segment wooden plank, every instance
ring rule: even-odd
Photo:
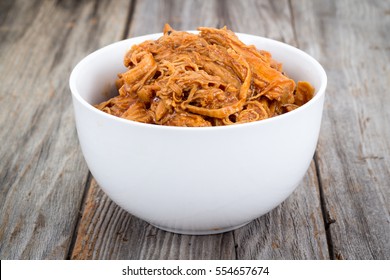
[[[329,80],[321,135],[317,156],[319,173],[324,196],[331,241],[331,250],[332,258],[341,259],[390,259],[390,126],[390,98],[388,91],[390,84],[390,15],[390,1],[292,1],[294,19],[299,46],[320,60],[326,69]]]
[[[304,179],[293,194],[281,205],[266,215],[256,220],[247,226],[234,232],[238,259],[325,259],[329,258],[326,236],[321,208],[319,188],[314,164],[311,164],[310,168]],[[231,1],[221,8],[225,10],[226,22],[230,23],[235,31],[263,36],[284,42],[296,46],[296,40],[288,1]]]
[[[106,196],[97,184],[95,180],[92,180],[85,204],[81,221],[78,229],[76,242],[71,257],[73,259],[191,259],[200,256],[206,259],[221,259],[232,258],[234,255],[234,246],[233,239],[231,234],[221,234],[217,235],[196,237],[196,236],[173,234],[158,229],[124,211]]]
[[[0,16],[0,31],[1,35],[0,48],[0,83],[1,87],[0,98],[2,109],[0,113],[0,156],[1,160],[0,179],[0,259],[66,259],[78,217],[78,213],[87,179],[88,171],[80,151],[76,133],[68,81],[71,69],[83,56],[95,49],[116,40],[120,39],[123,34],[130,1],[117,1],[114,6],[108,1],[91,1],[79,3],[75,1],[2,1]]]
[[[143,239],[146,223],[138,219],[127,213],[119,207],[106,196],[97,184],[92,178],[82,213],[82,217],[78,228],[76,241],[71,256],[72,259],[137,259],[139,255],[139,244]]]
[[[218,4],[216,0],[206,1],[191,0],[185,1],[174,0],[170,1],[165,0],[161,1],[146,0],[142,1],[138,1],[132,19],[129,31],[128,37],[138,36],[142,35],[162,32],[164,24],[169,23],[175,30],[196,30],[197,27],[202,26],[214,26],[218,25],[218,17],[216,15],[218,8]]]
[[[324,224],[322,214],[318,183],[315,166],[313,161],[306,176],[298,187],[290,197],[279,206],[266,215],[261,217],[245,227],[235,231],[235,235],[237,246],[237,254],[239,259],[329,259],[329,255]]]
[[[319,193],[314,164],[295,194],[274,211],[239,230],[223,234],[204,236],[177,235],[157,229],[123,211],[110,200],[92,181],[84,209],[71,258],[78,259],[233,259],[238,257],[242,259],[270,258],[317,259],[328,258],[325,232],[319,200]],[[129,37],[152,33],[161,32],[164,23],[168,22],[176,29],[192,30],[199,26],[212,26],[221,27],[226,25],[236,31],[266,36],[293,44],[295,44],[294,32],[291,26],[291,18],[287,1],[275,3],[270,1],[155,1],[137,1],[129,30]],[[257,20],[247,21],[248,18]]]
[[[74,248],[71,257],[73,259],[231,259],[235,258],[234,242],[232,233],[206,236],[189,236],[173,234],[157,229],[135,217],[126,213],[111,201],[92,181],[78,230]],[[153,33],[162,32],[163,25],[168,21],[175,29],[194,29],[204,23],[211,25],[217,25],[216,21],[210,22],[211,17],[204,11],[215,10],[216,3],[212,1],[150,1],[137,1],[130,22],[129,37]]]

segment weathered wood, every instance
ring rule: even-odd
[[[324,224],[323,222],[318,182],[313,161],[308,172],[300,185],[289,198],[276,208],[266,215],[261,217],[245,227],[235,231],[235,236],[237,244],[237,259],[329,259],[329,255]]]
[[[0,259],[62,259],[66,258],[78,218],[78,213],[87,179],[88,171],[81,154],[76,134],[68,82],[71,69],[83,56],[95,49],[116,40],[120,39],[123,34],[130,1],[116,1],[114,6],[108,1],[2,1],[0,12],[0,83],[1,87],[0,96],[1,107],[0,114],[0,156],[1,160],[0,179]]]
[[[72,259],[137,259],[140,253],[140,248],[139,243],[141,243],[145,234],[146,223],[134,217],[123,210],[108,198],[102,191],[94,179],[92,179],[84,206],[82,210],[82,218],[78,227],[77,238],[71,256]]]
[[[126,213],[107,198],[105,194],[97,188],[96,183],[92,181],[81,220],[72,256],[73,259],[205,259],[255,259],[260,258],[271,259],[324,259],[329,257],[322,214],[320,206],[318,185],[313,164],[310,171],[301,185],[291,198],[269,214],[236,231],[223,234],[206,236],[193,236],[172,234],[155,228]],[[262,35],[294,44],[295,42],[288,2],[243,1],[137,1],[131,20],[129,37],[152,33],[161,32],[163,25],[167,22],[177,29],[192,30],[199,26],[222,26],[226,25],[236,31]],[[258,19],[258,21],[243,21],[243,14],[247,18]]]
[[[158,229],[126,213],[111,201],[102,191],[97,189],[94,181],[91,181],[91,190],[88,194],[84,211],[80,223],[74,248],[71,257],[73,259],[231,259],[235,258],[234,242],[232,233],[206,236],[188,236],[169,233]],[[216,2],[209,1],[137,1],[131,19],[128,37],[161,32],[164,24],[169,21],[175,29],[194,29],[204,23],[215,25],[207,20],[212,18],[207,10],[216,11]],[[121,220],[121,222],[107,222]]]
[[[317,1],[292,1],[294,20],[299,46],[319,59],[326,69],[329,81],[321,134],[317,155],[317,161],[327,214],[328,232],[331,242],[332,259],[390,259],[390,106],[390,97],[389,93],[390,83],[390,1]]]
[[[281,205],[272,211],[243,228],[236,230],[234,234],[237,247],[237,258],[242,259],[327,259],[329,256],[319,194],[318,181],[313,163],[304,179],[294,193]],[[235,31],[263,36],[284,42],[296,46],[296,40],[288,1],[230,1],[222,8],[226,10],[223,14],[227,17],[225,21],[230,23]]]
[[[92,180],[91,184],[84,207],[81,221],[78,229],[76,242],[71,257],[73,259],[190,259],[194,258],[217,259],[230,259],[235,257],[233,238],[231,234],[223,234],[198,237],[194,236],[173,234],[160,230],[139,219],[124,211],[105,195],[97,184],[95,180]]]
[[[254,0],[166,1],[92,1],[4,1],[0,2],[0,127],[0,159],[0,259],[63,259],[68,257],[75,259],[314,259],[338,258],[351,259],[390,259],[390,128],[390,97],[387,93],[390,86],[390,1],[258,1]],[[322,130],[315,160],[299,187],[286,201],[268,214],[237,230],[223,234],[204,236],[179,235],[162,231],[127,213],[112,202],[89,176],[77,140],[68,86],[68,80],[71,69],[86,54],[102,46],[122,38],[160,32],[167,21],[176,29],[190,30],[200,26],[228,27],[235,31],[269,37],[295,45],[317,58],[326,68],[329,80]]]
[[[175,30],[195,30],[199,26],[217,26],[219,18],[216,15],[219,8],[218,4],[216,0],[204,1],[194,0],[180,1],[176,0],[170,1],[161,1],[145,0],[143,1],[137,1],[131,23],[128,37],[138,36],[142,35],[162,32],[165,23],[169,23]]]

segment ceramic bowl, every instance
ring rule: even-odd
[[[79,62],[72,72],[70,81],[77,131],[83,155],[92,174],[105,193],[117,204],[130,213],[164,230],[186,234],[209,234],[223,232],[238,228],[268,212],[286,199],[299,184],[306,172],[314,154],[319,135],[327,78],[325,71],[315,59],[299,49],[271,39],[245,34],[236,34],[243,42],[271,52],[274,59],[283,63],[284,71],[295,80],[309,81],[316,89],[314,98],[300,108],[280,116],[256,122],[220,127],[174,127],[145,124],[119,118],[100,111],[92,106],[105,100],[114,93],[117,74],[126,70],[123,64],[123,56],[131,46],[149,39],[156,39],[163,34],[153,34],[120,41],[93,52]]]

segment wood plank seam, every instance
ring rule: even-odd
[[[323,191],[323,189],[320,170],[319,168],[319,164],[317,156],[317,151],[314,156],[314,160],[316,175],[318,179],[319,192],[320,196],[321,207],[321,211],[323,215],[323,218],[326,235],[326,239],[328,247],[329,257],[331,260],[335,260],[333,241],[332,242],[332,237],[330,229],[330,225],[336,221],[330,217],[325,200],[325,195]]]
[[[329,228],[330,224],[336,222],[330,217],[329,212],[326,205],[325,200],[321,177],[317,155],[317,151],[316,149],[313,159],[315,167],[316,178],[318,182],[319,194],[320,203],[323,220],[325,231],[327,245],[328,247],[329,259],[333,260],[335,259],[334,252],[334,248],[332,240],[331,232]],[[299,48],[299,42],[296,27],[296,23],[292,1],[293,0],[288,0],[288,3],[291,17],[291,25],[293,33],[294,40],[297,48]]]
[[[126,19],[124,31],[122,37],[122,39],[124,39],[128,38],[129,34],[130,27],[133,17],[137,0],[132,0],[130,4],[128,14]]]
[[[238,259],[238,245],[237,240],[235,235],[235,231],[233,230],[232,232],[232,236],[234,244],[234,257],[237,261]]]
[[[294,12],[293,9],[292,0],[288,0],[288,4],[290,12],[291,26],[293,34],[293,37],[297,48],[299,48],[299,44],[298,42],[296,29],[295,22]]]
[[[218,0],[218,5],[216,5],[217,9],[216,8],[216,13],[218,18],[218,22],[216,28],[222,28],[225,26],[226,26],[230,29],[234,28],[232,27],[233,25],[230,19],[229,13],[229,9],[227,7],[224,2],[224,0]]]
[[[77,237],[77,235],[80,225],[83,212],[84,214],[84,209],[86,201],[91,184],[92,179],[92,175],[89,171],[88,173],[86,183],[84,189],[83,195],[81,201],[81,202],[78,208],[79,209],[78,213],[79,213],[76,225],[73,231],[73,232],[70,245],[66,257],[67,260],[70,260],[74,249]]]

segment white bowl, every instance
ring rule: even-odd
[[[117,74],[126,70],[122,63],[124,55],[131,46],[149,39],[156,39],[163,35],[159,33],[121,41],[102,48],[89,55],[79,62],[72,72],[70,80],[78,136],[85,159],[92,174],[100,186],[111,199],[128,212],[158,227],[172,232],[188,234],[207,234],[225,232],[239,227],[268,212],[287,198],[295,189],[307,171],[316,147],[320,128],[327,77],[325,71],[317,61],[301,50],[280,42],[252,35],[236,34],[243,42],[271,52],[276,60],[283,63],[284,71],[295,80],[309,81],[316,89],[315,97],[300,108],[280,116],[256,122],[220,127],[173,127],[145,124],[123,119],[105,113],[90,105],[101,102],[114,92]]]

